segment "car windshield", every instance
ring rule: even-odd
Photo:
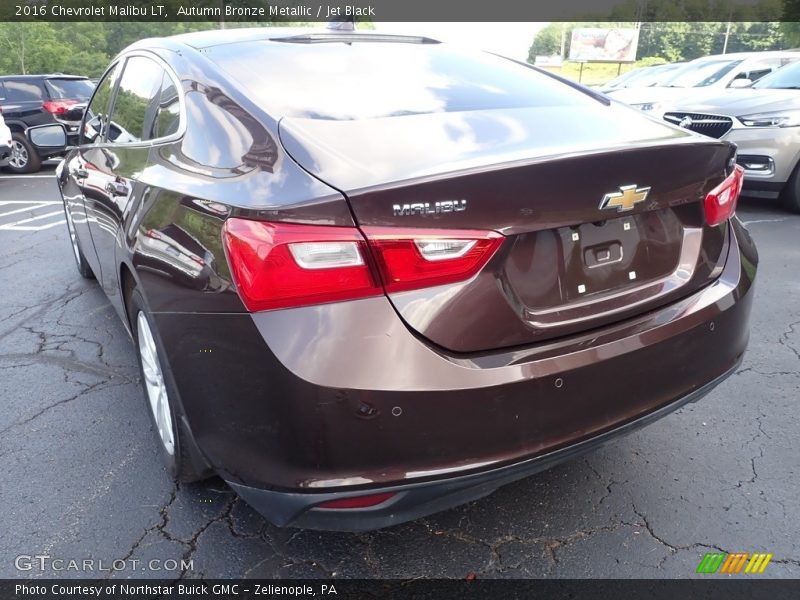
[[[53,99],[68,99],[85,101],[89,99],[94,91],[94,87],[88,79],[56,79],[52,78],[46,80],[46,85]]]
[[[763,89],[800,89],[800,62],[798,62],[780,69],[764,77],[752,85],[752,88]]]
[[[742,60],[719,59],[719,60],[697,62],[688,64],[677,71],[661,85],[668,87],[684,88],[695,87],[703,87],[708,86],[718,81],[737,66],[743,62]]]
[[[605,87],[611,88],[626,87],[629,82],[644,76],[647,69],[641,68],[637,68],[618,76],[605,84]]]
[[[634,81],[629,83],[627,82],[621,87],[647,87],[657,85],[664,80],[671,76],[677,69],[681,68],[681,65],[661,65],[659,66],[653,67]]]

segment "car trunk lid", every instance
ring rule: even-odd
[[[504,234],[506,241],[479,274],[465,282],[389,294],[392,303],[410,327],[439,346],[455,352],[476,352],[540,341],[584,331],[647,311],[705,286],[720,272],[727,247],[726,226],[711,228],[704,223],[702,197],[725,177],[733,156],[732,145],[700,138],[617,106],[598,105],[579,109],[554,107],[520,108],[351,120],[288,118],[281,122],[281,139],[290,155],[309,172],[345,194],[359,227],[406,232],[417,229],[490,230]]]

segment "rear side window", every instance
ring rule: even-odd
[[[70,99],[74,100],[85,101],[89,99],[94,91],[94,87],[88,79],[63,79],[53,78],[45,81],[45,84],[52,99]]]
[[[99,83],[96,91],[87,109],[82,133],[81,144],[99,143],[103,140],[108,124],[108,110],[112,94],[118,74],[120,69],[119,65],[115,65]]]
[[[156,102],[152,103],[145,122],[146,128],[144,139],[149,140],[166,137],[174,134],[178,131],[180,120],[180,105],[178,92],[173,80],[166,71],[163,71],[161,86]]]
[[[152,120],[159,102],[164,70],[159,64],[148,58],[140,56],[133,56],[127,60],[115,99],[107,134],[108,142],[119,144],[139,143],[147,140],[152,132]],[[147,135],[145,126],[148,121]]]
[[[415,114],[525,107],[547,107],[598,104],[594,98],[531,68],[487,53],[463,51],[445,44],[358,41],[354,42],[299,43],[275,41],[250,41],[207,48],[208,56],[249,90],[253,98],[274,116],[345,120],[397,116]]]
[[[8,102],[19,102],[42,101],[44,96],[43,90],[39,82],[28,80],[5,80],[6,98]]]

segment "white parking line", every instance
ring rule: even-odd
[[[40,200],[34,201],[24,200],[26,201],[18,200],[0,200],[0,205],[15,204],[35,204],[46,205],[63,204],[59,201],[48,201]]]
[[[40,201],[42,202],[27,203],[32,205],[24,207],[15,209],[10,211],[0,213],[0,218],[13,214],[25,212],[29,212],[35,209],[50,205],[61,204],[58,202]],[[0,202],[0,206],[5,203]]]
[[[33,178],[55,178],[55,173],[49,174],[25,175],[0,175],[0,179],[10,179]]]
[[[23,225],[15,226],[10,225],[6,226],[0,226],[0,230],[17,231],[40,231],[61,225],[66,223],[66,219],[61,219],[61,220],[43,225],[39,226],[27,226]]]
[[[742,222],[745,226],[753,224],[763,223],[782,222],[786,220],[786,218],[781,218],[779,219],[764,219],[758,220],[742,221]]]
[[[56,211],[47,213],[24,219],[8,224],[0,225],[0,230],[18,230],[23,229],[18,226],[26,223],[62,214],[62,211]],[[49,224],[44,226],[36,226],[40,229],[45,229],[53,225]],[[25,230],[29,230],[26,227]]]

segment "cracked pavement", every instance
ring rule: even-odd
[[[800,381],[800,216],[786,214],[768,202],[744,201],[739,212],[759,244],[761,262],[749,350],[739,371],[703,400],[588,455],[506,487],[479,501],[421,520],[375,532],[351,534],[275,528],[234,495],[220,479],[176,487],[162,466],[140,387],[132,343],[97,284],[81,280],[75,269],[64,226],[38,231],[0,231],[0,399],[0,453],[3,463],[0,497],[6,515],[0,540],[0,577],[293,577],[383,578],[452,577],[506,578],[557,577],[691,577],[705,552],[770,552],[775,554],[765,576],[800,577],[800,446],[798,404]],[[139,569],[88,572],[18,571],[13,558],[21,554],[46,554],[54,558],[139,561]],[[45,200],[57,197],[52,179],[0,179],[0,199]],[[170,571],[140,570],[150,559],[175,560],[180,566]]]

